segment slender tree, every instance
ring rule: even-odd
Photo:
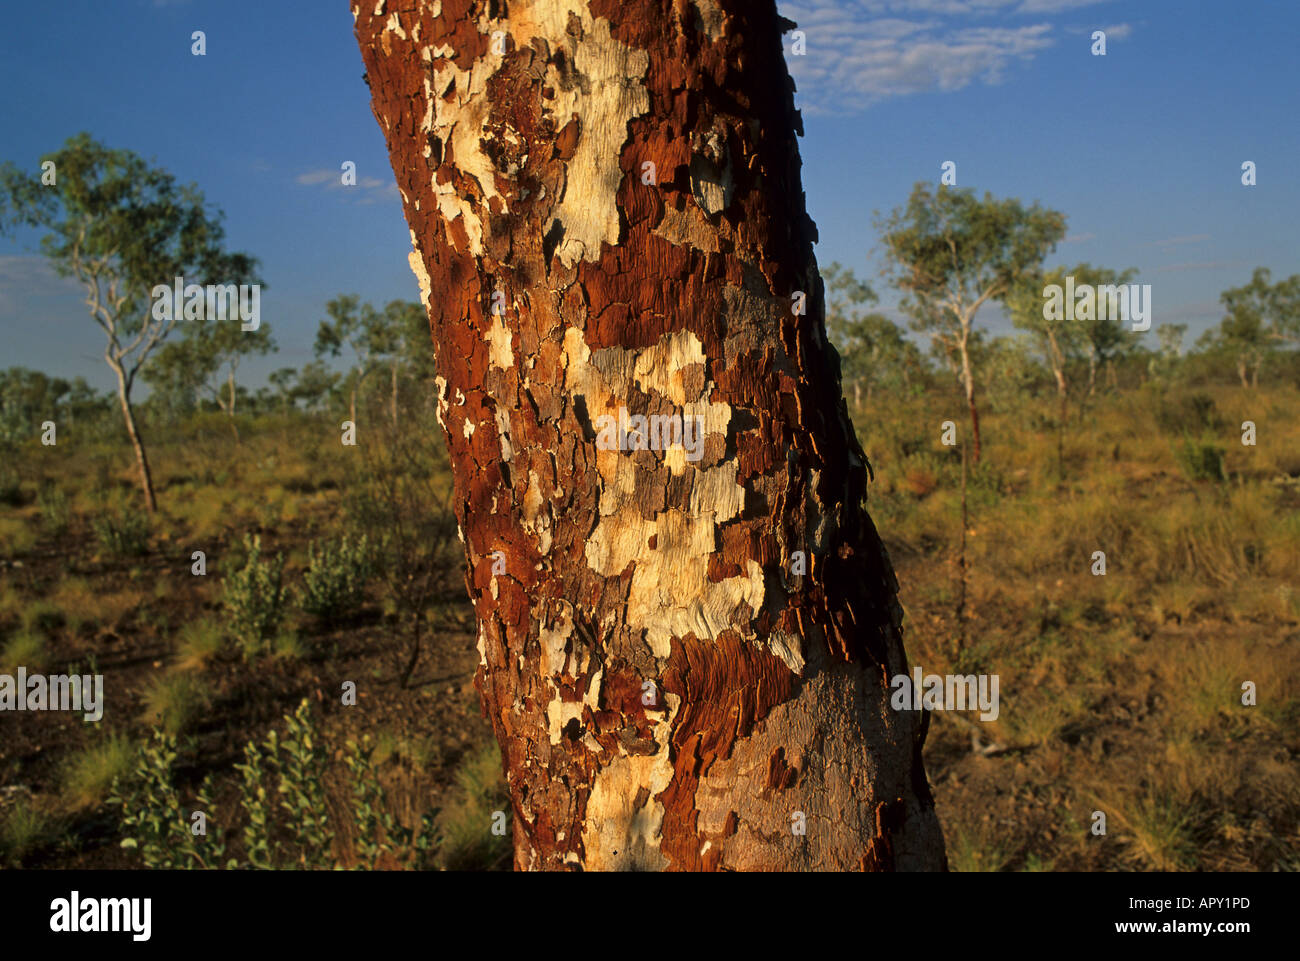
[[[108,149],[83,132],[69,139],[63,148],[43,156],[40,168],[26,173],[9,162],[0,167],[0,229],[23,225],[43,231],[41,248],[60,275],[73,277],[84,286],[88,311],[106,336],[105,360],[116,376],[119,406],[136,459],[146,510],[156,510],[156,499],[146,450],[136,419],[131,395],[138,375],[178,322],[172,311],[161,317],[152,310],[151,291],[160,284],[170,288],[177,276],[188,284],[245,284],[257,265],[253,257],[225,251],[221,213],[210,210],[195,185],[180,186],[169,172],[153,167],[131,151]]]
[[[1271,271],[1262,267],[1256,269],[1247,284],[1224,291],[1220,299],[1227,313],[1218,326],[1206,332],[1198,341],[1198,347],[1228,355],[1234,360],[1241,385],[1250,388],[1257,387],[1260,368],[1271,353],[1286,342],[1300,343],[1300,275],[1294,275],[1276,284],[1271,283]]]
[[[782,21],[770,0],[561,0],[365,2],[352,4],[357,37],[415,247],[411,255],[437,349],[439,408],[454,475],[454,506],[468,556],[467,583],[479,619],[479,692],[502,746],[513,811],[516,867],[538,869],[941,869],[944,846],[922,764],[923,712],[891,707],[890,679],[907,672],[893,570],[864,506],[868,466],[846,413],[823,321],[823,297],[799,175],[798,120],[781,45]]]
[[[970,350],[975,319],[981,307],[990,300],[1005,300],[1065,235],[1065,216],[1035,204],[1027,208],[1016,199],[997,200],[987,193],[981,201],[970,188],[959,189],[917,182],[907,204],[878,222],[892,278],[907,294],[902,306],[913,318],[915,329],[927,332],[944,352],[954,357],[970,415],[973,439],[971,463],[978,463],[982,450],[976,394],[977,381]]]

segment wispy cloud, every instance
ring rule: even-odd
[[[1068,235],[1060,242],[1064,244],[1083,243],[1096,239],[1096,233],[1086,233],[1082,234],[1074,234]]]
[[[78,288],[75,279],[58,276],[47,258],[36,255],[0,255],[0,311],[12,311],[17,309],[21,300],[31,296],[65,292]]]
[[[1205,233],[1200,234],[1177,236],[1149,242],[1141,246],[1147,247],[1166,248],[1177,246],[1200,243],[1210,240],[1210,235]]]
[[[355,185],[344,185],[342,181],[342,170],[317,169],[301,173],[294,180],[300,185],[310,187],[321,187],[328,191],[343,190],[353,192],[357,195],[353,198],[359,204],[370,204],[399,197],[399,192],[395,181],[369,177],[358,177]]]
[[[1000,85],[1015,64],[1026,62],[1055,45],[1054,24],[1040,20],[1044,16],[1106,3],[1112,0],[798,0],[780,5],[782,14],[795,21],[805,36],[807,51],[795,56],[787,38],[787,62],[798,87],[800,106],[810,113],[842,113],[860,110],[889,98],[933,91],[952,92],[977,83]],[[992,26],[987,19],[995,14],[1006,20],[1029,15],[1040,17],[1039,23],[1004,22]],[[1116,40],[1128,35],[1131,28],[1125,23],[1113,28]]]

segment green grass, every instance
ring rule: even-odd
[[[189,729],[210,703],[211,694],[206,684],[193,673],[181,671],[167,674],[155,679],[147,688],[143,696],[145,721],[169,734],[178,735]]]
[[[38,672],[46,665],[48,657],[47,642],[40,634],[30,630],[23,630],[11,637],[0,650],[0,667],[7,673],[12,673],[19,667],[25,667],[30,672]]]
[[[132,744],[125,736],[112,735],[88,747],[76,751],[65,761],[62,771],[62,798],[71,809],[82,809],[95,806],[107,796],[115,778],[128,772],[135,756]]]
[[[438,822],[440,837],[437,861],[444,870],[477,870],[506,867],[511,850],[511,815],[501,768],[500,751],[495,742],[489,742],[467,756],[455,774],[457,798],[440,812]],[[491,832],[496,811],[505,812],[506,834],[500,837]]]
[[[0,824],[0,861],[15,867],[21,866],[24,857],[53,840],[58,828],[56,819],[26,799],[19,799],[7,809]]]
[[[219,655],[225,644],[225,637],[221,626],[214,618],[202,618],[190,622],[182,629],[177,639],[176,651],[180,659],[178,665],[183,668],[201,668]]]

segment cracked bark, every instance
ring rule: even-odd
[[[943,869],[945,850],[921,763],[921,716],[890,710],[888,677],[907,672],[893,570],[864,506],[868,468],[841,400],[838,363],[823,334],[823,298],[799,174],[795,111],[773,3],[737,0],[367,0],[352,6],[373,99],[401,193],[438,364],[439,412],[455,472],[455,507],[467,553],[467,586],[478,616],[481,663],[475,682],[502,747],[513,812],[517,869]],[[601,417],[627,414],[695,416],[704,427],[700,450],[603,450],[596,442]]]

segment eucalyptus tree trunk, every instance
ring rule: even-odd
[[[479,619],[480,697],[502,746],[514,818],[517,869],[944,869],[944,846],[922,765],[923,715],[890,708],[888,678],[907,672],[893,569],[863,505],[869,468],[847,416],[823,323],[823,293],[812,251],[815,228],[805,211],[795,133],[800,128],[781,48],[782,21],[770,0],[409,0],[353,3],[375,114],[384,132],[413,240],[410,258],[430,318],[438,368],[438,409],[455,475],[455,507],[468,558],[467,585]]]
[[[145,448],[139,431],[130,397],[132,382],[120,364],[111,364],[118,381],[118,398],[128,435],[136,460],[139,480],[147,512],[151,514],[156,512],[157,504],[152,476]]]

